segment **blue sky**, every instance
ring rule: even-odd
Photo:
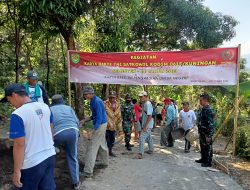
[[[236,37],[235,37],[229,41],[224,43],[221,47],[233,47],[239,45],[237,44],[241,44],[241,57],[246,58],[247,58],[247,67],[250,68],[250,0],[204,0],[204,5],[208,7],[214,12],[220,12],[223,14],[230,15],[234,17],[239,23],[236,28]]]

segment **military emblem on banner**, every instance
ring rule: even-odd
[[[78,53],[75,53],[71,54],[71,60],[74,64],[78,64],[80,61],[80,55]]]
[[[234,57],[234,51],[232,50],[225,50],[222,52],[222,56],[223,60],[227,61],[231,61]]]

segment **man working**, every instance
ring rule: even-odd
[[[204,94],[200,96],[200,104],[202,107],[202,108],[198,115],[198,129],[200,137],[201,158],[202,159],[196,160],[197,163],[201,163],[201,166],[204,167],[211,167],[212,165],[212,159],[213,155],[212,148],[212,137],[214,133],[215,126],[215,122],[214,120],[215,116],[209,104],[209,95],[205,94]]]
[[[27,82],[24,84],[26,91],[31,99],[32,101],[41,102],[46,104],[49,105],[49,101],[48,96],[46,91],[42,85],[38,84],[38,74],[34,71],[29,71],[27,74]]]
[[[55,188],[54,176],[55,154],[55,150],[53,145],[52,128],[53,117],[49,108],[46,104],[38,102],[32,102],[27,93],[24,86],[15,83],[5,87],[5,97],[0,101],[3,102],[9,101],[11,105],[17,109],[11,114],[10,123],[10,138],[13,139],[13,148],[14,166],[13,183],[18,189],[25,190],[36,190],[34,189],[43,190],[43,189],[50,190],[54,190]]]
[[[114,145],[116,133],[117,131],[119,135],[122,131],[121,131],[122,126],[121,109],[119,104],[116,100],[116,93],[114,92],[110,92],[109,97],[109,99],[104,102],[107,115],[108,125],[107,123],[106,137],[107,143],[109,150],[109,156],[115,157],[117,156],[113,153],[112,149]]]
[[[166,115],[165,119],[166,123],[163,127],[162,131],[161,132],[161,139],[160,143],[163,147],[163,145],[170,147],[173,147],[174,145],[174,140],[171,133],[175,126],[175,121],[176,115],[174,107],[172,105],[170,98],[165,98],[164,103],[165,103]]]
[[[182,127],[185,131],[185,136],[187,135],[194,126],[196,121],[196,117],[194,111],[189,109],[189,103],[187,102],[183,102],[183,110],[181,110],[179,115],[180,117],[180,127]],[[185,137],[185,151],[186,153],[190,152],[191,144]]]
[[[133,123],[135,119],[134,108],[134,107],[131,101],[132,101],[131,97],[128,93],[125,97],[125,103],[121,106],[122,124],[123,130],[125,137],[125,146],[129,152],[130,151],[131,151],[133,146],[135,146],[130,144],[132,129]]]
[[[54,123],[54,136],[55,146],[58,147],[61,145],[65,146],[67,160],[72,183],[73,190],[74,189],[79,189],[79,166],[77,154],[78,143],[79,133],[79,121],[74,111],[71,107],[64,104],[63,96],[59,95],[54,95],[52,98],[52,102],[51,111],[53,115]]]
[[[153,107],[151,103],[148,99],[148,97],[147,92],[144,91],[139,94],[140,100],[143,104],[142,115],[142,129],[139,141],[139,157],[137,158],[141,159],[143,158],[144,150],[144,146],[145,140],[148,144],[149,150],[147,153],[152,154],[154,150],[153,141],[151,133],[151,131],[154,125],[154,121],[152,117],[153,109]]]
[[[87,137],[89,141],[88,142],[86,154],[84,171],[83,175],[86,177],[92,177],[93,175],[93,170],[95,165],[95,161],[97,156],[97,152],[100,157],[103,166],[108,166],[108,150],[105,135],[106,134],[107,122],[106,113],[103,101],[98,97],[94,94],[94,90],[91,86],[86,86],[83,90],[83,94],[85,98],[89,101],[90,101],[90,108],[92,112],[92,116],[89,118],[85,119],[85,123],[86,122],[90,120],[93,120],[94,128],[90,131],[88,132]]]

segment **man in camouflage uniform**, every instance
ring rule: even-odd
[[[125,146],[129,151],[133,150],[130,148],[134,146],[130,144],[132,130],[132,126],[135,118],[134,109],[134,107],[132,103],[131,102],[132,100],[130,95],[128,93],[125,97],[125,103],[121,106],[122,122],[123,131],[125,136]]]
[[[198,114],[198,127],[200,138],[201,155],[201,159],[195,161],[198,163],[201,163],[201,166],[204,167],[211,167],[212,163],[213,152],[212,151],[212,137],[214,133],[215,123],[214,119],[215,119],[214,113],[209,104],[209,96],[206,94],[204,94],[200,96],[200,103],[202,107],[202,108]]]

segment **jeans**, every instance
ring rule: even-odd
[[[66,150],[66,154],[68,166],[71,178],[72,184],[75,184],[79,182],[79,166],[77,154],[78,141],[79,135],[79,131],[75,129],[71,128],[72,129],[67,129],[57,134],[54,138],[54,140],[55,146],[64,145],[64,146]]]
[[[141,133],[139,141],[139,153],[143,155],[144,153],[144,145],[145,141],[148,143],[149,151],[152,151],[153,153],[154,149],[153,141],[152,137],[151,133],[152,133],[150,128],[148,128],[146,132],[142,130]]]

